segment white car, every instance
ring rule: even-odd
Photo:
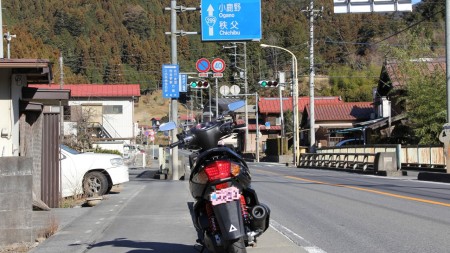
[[[62,197],[76,196],[77,195],[84,194],[88,196],[92,196],[96,195],[100,196],[109,192],[113,185],[124,183],[129,181],[128,167],[125,165],[121,156],[112,154],[88,153],[81,153],[64,145],[61,145],[61,177]]]

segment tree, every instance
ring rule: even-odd
[[[428,67],[426,62],[423,62],[416,65],[415,72],[412,73],[413,78],[408,82],[406,105],[407,112],[411,122],[411,125],[416,136],[419,137],[419,144],[440,144],[438,137],[444,123],[446,123],[446,92],[442,92],[446,90],[445,74],[442,70],[436,69],[430,73],[426,74],[421,74],[424,67]]]
[[[391,91],[392,96],[397,96],[396,100],[404,106],[409,122],[406,124],[411,130],[404,129],[404,133],[414,133],[410,140],[416,140],[417,144],[429,145],[430,144],[440,144],[438,137],[443,125],[446,121],[446,95],[445,91],[446,87],[445,67],[435,61],[429,60],[436,56],[432,49],[432,39],[423,36],[423,30],[419,27],[418,29],[411,31],[400,38],[398,42],[405,46],[394,48],[389,46],[388,55],[397,59],[399,69],[404,85]],[[405,92],[398,92],[402,90]]]

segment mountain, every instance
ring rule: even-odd
[[[170,0],[36,0],[30,1],[21,0],[17,1],[3,1],[4,32],[8,31],[18,36],[11,41],[11,58],[49,58],[55,63],[55,83],[59,82],[60,70],[58,64],[59,53],[63,54],[65,83],[140,83],[142,89],[156,90],[161,84],[161,66],[170,62],[170,37],[164,34],[170,30],[170,12],[163,9],[170,6]],[[427,48],[430,54],[442,52],[444,30],[443,25],[445,4],[443,0],[433,0],[423,1],[416,5],[414,13],[407,14],[333,14],[332,1],[318,0],[314,4],[317,9],[324,8],[315,22],[315,67],[317,76],[324,76],[327,84],[318,88],[318,94],[342,95],[348,101],[364,100],[371,97],[371,90],[378,78],[381,65],[385,57],[389,55],[389,48],[398,46],[404,33],[412,33],[418,41],[428,37],[434,47]],[[262,43],[276,45],[289,49],[299,58],[299,76],[307,77],[309,72],[309,48],[309,23],[304,11],[309,5],[309,1],[299,0],[262,0],[263,34]],[[239,83],[243,81],[232,74],[244,66],[244,58],[238,56],[244,52],[239,44],[237,56],[232,56],[233,51],[223,49],[228,43],[202,43],[199,35],[178,37],[178,56],[180,67],[184,72],[195,72],[195,61],[203,57],[211,59],[217,57],[225,58],[228,66],[223,83]],[[247,73],[250,92],[255,92],[257,82],[263,78],[275,78],[277,71],[286,71],[290,80],[291,62],[290,55],[276,50],[261,49],[258,42],[247,42]],[[186,31],[200,31],[200,12],[196,11],[178,13],[178,29]],[[200,5],[199,0],[178,1],[178,5],[193,7]],[[300,93],[307,93],[307,89],[302,87]],[[305,87],[308,78],[302,82]]]

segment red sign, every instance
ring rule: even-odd
[[[211,69],[215,72],[220,72],[220,73],[224,71],[226,66],[224,60],[220,59],[221,58],[218,58],[214,59],[211,63]]]
[[[196,63],[196,68],[198,72],[204,73],[209,71],[210,69],[210,64],[209,60],[205,58],[200,58]]]

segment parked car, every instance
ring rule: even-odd
[[[365,145],[363,140],[361,139],[344,139],[346,140],[342,140],[335,145],[337,147],[353,145]]]
[[[81,153],[65,145],[61,145],[61,177],[62,197],[75,196],[83,193],[88,196],[92,196],[96,195],[100,196],[109,192],[114,185],[120,184],[129,181],[128,167],[125,165],[121,156],[112,154],[88,153]]]

